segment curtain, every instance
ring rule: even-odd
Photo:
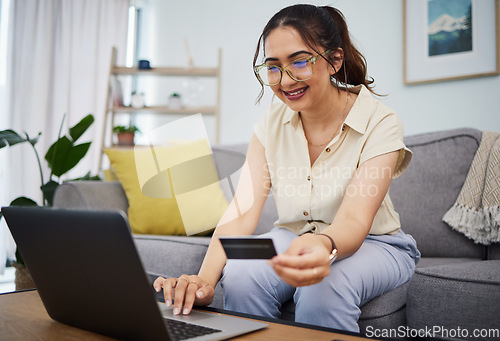
[[[94,115],[95,122],[86,134],[81,137],[81,141],[92,141],[92,145],[86,157],[68,174],[69,178],[85,175],[89,171],[96,175],[100,148],[112,46],[116,46],[118,51],[118,63],[124,65],[127,35],[128,0],[11,0],[12,13],[12,45],[7,67],[10,71],[8,76],[9,98],[7,111],[0,123],[0,129],[13,129],[19,132],[26,131],[31,137],[43,132],[36,146],[41,159],[44,181],[48,181],[49,173],[43,158],[48,148],[57,138],[64,113],[66,115],[63,134],[90,112]],[[0,187],[5,193],[0,197],[1,205],[8,205],[9,201],[19,196],[28,196],[41,204],[40,177],[36,158],[31,147],[27,144],[10,147],[7,157],[8,163]],[[0,240],[0,254],[2,246],[6,244]]]
[[[8,68],[7,70],[8,58],[11,55],[6,52],[11,51],[12,41],[12,34],[7,34],[12,31],[12,20],[9,20],[13,12],[11,4],[11,0],[0,0],[0,130],[6,129],[8,120],[7,110],[10,97],[8,93],[7,80]],[[7,254],[13,254],[14,250],[14,246],[12,242],[7,244],[11,237],[4,219],[0,219],[0,275],[3,274],[7,258]],[[9,163],[9,153],[7,149],[0,149],[0,206],[6,203],[8,199],[8,191],[9,187],[6,178]],[[10,246],[8,250],[5,249]]]

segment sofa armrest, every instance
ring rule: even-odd
[[[65,208],[72,208],[92,210],[114,210],[119,209],[126,213],[128,208],[128,201],[125,193],[119,181],[114,181],[110,182],[104,181],[72,181],[60,185],[56,190],[53,203],[54,207]]]

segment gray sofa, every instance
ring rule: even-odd
[[[415,237],[422,256],[414,275],[409,282],[361,306],[360,330],[368,336],[403,338],[409,336],[430,336],[434,337],[453,338],[472,339],[476,328],[500,329],[500,244],[485,246],[476,244],[461,234],[452,230],[442,219],[443,214],[453,205],[461,189],[475,152],[481,140],[481,131],[465,128],[460,129],[408,136],[404,141],[414,154],[412,162],[405,173],[393,181],[390,190],[391,198],[400,215],[403,230]],[[135,241],[147,272],[153,279],[157,276],[178,276],[184,273],[193,274],[198,272],[209,242],[209,237],[189,237],[146,235],[135,235]],[[127,199],[119,182],[73,182],[60,185],[55,196],[55,207],[91,209],[120,209],[127,212]],[[243,161],[247,145],[232,145],[213,149],[219,174],[228,174]],[[271,195],[267,200],[256,234],[268,231],[277,217],[274,202]],[[293,301],[282,308],[283,319],[293,320],[294,312]],[[218,285],[213,307],[222,307],[222,291]]]

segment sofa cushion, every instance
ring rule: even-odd
[[[443,265],[449,265],[466,263],[473,262],[479,262],[483,261],[481,259],[473,258],[457,258],[435,257],[423,257],[425,258],[421,258],[416,267],[417,268],[424,268]]]
[[[93,181],[74,181],[70,182],[66,182],[60,185],[55,192],[53,206],[60,208],[74,208],[92,210],[120,210],[126,213],[128,208],[128,202],[122,186],[118,181],[111,182]]]
[[[135,153],[133,149],[114,149],[106,149],[105,152],[111,164],[112,169],[117,176],[125,191],[129,205],[127,213],[131,229],[135,233],[167,234],[176,235],[186,235],[176,200],[173,197],[161,198],[150,197],[143,194],[141,187],[141,179],[136,169],[136,164]],[[137,157],[146,157],[153,154],[147,149],[137,152]]]
[[[154,155],[150,148],[120,149],[109,149],[105,150],[113,168],[124,188],[129,203],[128,214],[130,225],[134,233],[173,235],[192,235],[202,233],[213,229],[216,225],[227,207],[227,202],[218,182],[218,174],[215,166],[210,147],[206,140],[198,140],[187,143],[165,147],[155,147]]]
[[[386,293],[375,298],[367,303],[361,307],[362,312],[360,316],[360,324],[363,320],[367,321],[373,319],[381,318],[395,313],[399,311],[405,307],[405,305],[408,287],[408,282]]]
[[[488,246],[488,255],[487,259],[496,260],[500,259],[500,243],[494,243]]]
[[[451,229],[447,224],[442,221],[442,217],[455,202],[458,196],[481,138],[481,132],[477,130],[464,128],[434,133],[416,135],[405,138],[405,143],[413,152],[413,159],[406,172],[398,178],[394,179],[390,189],[390,194],[396,210],[399,213],[403,230],[414,237],[423,257],[443,257],[484,258],[486,253],[485,247],[473,243],[465,236]]]
[[[172,277],[177,277],[183,274],[196,274],[199,270],[210,241],[210,237],[180,236],[140,235],[135,233],[134,239],[146,272],[153,274],[160,274]]]
[[[408,282],[370,301],[361,307],[361,313],[359,321],[359,325],[362,332],[364,332],[368,326],[379,329],[385,328],[389,325],[406,325],[406,302],[409,283]],[[471,262],[481,262],[481,260],[472,258],[435,258],[429,257],[420,259],[417,268],[422,268],[439,265],[444,265],[459,264]]]
[[[433,326],[439,326],[449,330],[459,327],[471,333],[475,328],[498,328],[500,312],[500,260],[493,260],[422,268],[418,268],[410,281],[407,302],[407,314],[408,326],[415,329],[433,328]]]

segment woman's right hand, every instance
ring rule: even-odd
[[[208,305],[213,301],[214,295],[214,287],[204,281],[203,279],[196,275],[185,275],[185,274],[177,278],[167,278],[159,277],[154,281],[153,286],[156,291],[159,292],[163,289],[166,306],[171,306],[173,301],[174,305],[173,314],[178,316],[181,312],[181,308],[184,315],[190,314],[193,305]]]

